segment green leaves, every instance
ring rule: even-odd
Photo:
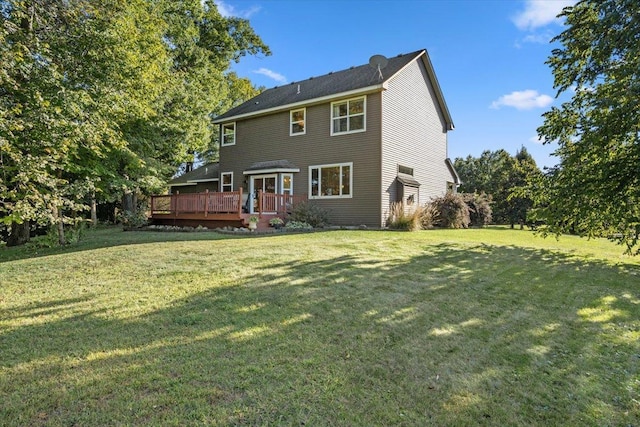
[[[467,159],[456,158],[454,165],[460,176],[463,183],[459,191],[465,193],[486,193],[492,197],[492,214],[493,222],[513,225],[517,223],[524,224],[527,220],[527,213],[532,204],[531,199],[519,190],[540,173],[534,160],[523,146],[520,151],[513,157],[503,149],[494,152],[484,151],[478,159],[468,155]]]
[[[1,0],[0,54],[0,217],[3,222],[37,221],[47,224],[68,220],[82,209],[83,198],[90,192],[106,200],[114,200],[124,191],[144,194],[160,190],[160,184],[174,173],[180,163],[195,153],[215,153],[211,119],[225,105],[227,93],[236,90],[231,83],[243,79],[231,79],[224,75],[230,63],[246,54],[270,53],[246,21],[220,16],[213,2],[160,0]]]
[[[628,251],[638,250],[640,183],[638,168],[640,161],[640,111],[638,104],[640,93],[640,3],[630,0],[584,0],[564,12],[567,29],[553,40],[562,44],[561,48],[555,49],[547,62],[551,67],[559,94],[569,92],[572,99],[544,114],[544,123],[537,131],[546,142],[556,141],[559,146],[555,154],[560,158],[559,168],[546,178],[546,186],[539,188],[538,198],[544,207],[545,219],[550,230],[557,233],[570,231],[586,236],[604,235],[615,239],[627,246]]]

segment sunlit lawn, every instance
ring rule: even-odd
[[[622,256],[622,248],[606,241],[589,241],[571,237],[541,239],[526,231],[502,229],[428,231],[412,233],[369,231],[337,231],[240,239],[213,233],[150,233],[102,229],[89,234],[82,243],[66,249],[0,248],[0,425],[306,425],[310,426],[473,425],[640,425],[640,259]]]

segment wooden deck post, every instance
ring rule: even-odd
[[[238,207],[238,214],[241,215],[242,215],[242,200],[243,190],[241,186],[239,188],[238,194],[239,192]]]
[[[263,190],[259,190],[258,193],[258,216],[261,217],[262,213]]]
[[[207,189],[205,190],[204,205],[204,217],[206,218],[208,214],[209,195],[209,190]]]
[[[176,218],[178,215],[178,203],[179,191],[176,191],[176,193],[171,195],[171,199],[172,209]]]

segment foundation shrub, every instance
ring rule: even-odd
[[[469,208],[461,194],[453,193],[448,193],[443,196],[432,200],[431,204],[436,209],[438,216],[435,225],[445,228],[467,228],[470,223],[470,215]]]

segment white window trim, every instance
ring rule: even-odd
[[[309,166],[308,177],[309,175],[308,194],[308,199],[344,199],[353,197],[353,179],[354,173],[353,166],[353,162],[347,162],[345,163],[327,164],[319,165],[315,165]],[[315,196],[312,195],[312,169],[319,169],[318,176],[321,180],[321,174],[320,170],[323,168],[336,167],[338,166],[341,167],[346,166],[350,166],[349,183],[350,194],[346,195],[333,195],[329,196],[320,194],[322,193],[322,188],[319,181],[318,190],[319,194]],[[342,187],[342,170],[341,168],[340,178],[341,182],[340,183]]]
[[[307,125],[306,124],[306,108],[301,108],[297,109],[292,109],[289,114],[290,120],[289,126],[290,136],[295,136],[302,135],[306,134]],[[300,111],[304,112],[303,113],[303,131],[301,132],[294,133],[293,130],[293,114],[294,112],[298,112]]]
[[[231,146],[236,144],[236,122],[229,122],[231,123],[226,123],[222,124],[221,129],[221,146]],[[225,126],[230,126],[228,125],[233,125],[233,143],[225,143],[225,134],[224,132]]]
[[[220,190],[223,192],[225,192],[225,186],[231,186],[231,189],[228,191],[233,191],[233,172],[222,172],[220,176]],[[229,175],[231,178],[231,183],[229,184],[224,184],[224,177],[225,175]]]
[[[330,115],[330,136],[343,135],[364,132],[366,131],[367,101],[367,95],[356,97],[333,102],[330,105],[331,110]],[[350,130],[342,132],[334,132],[334,105],[353,101],[363,99],[363,114],[362,112],[363,120],[363,128],[356,130]],[[350,116],[347,111],[347,120]]]
[[[284,183],[285,177],[290,177],[290,195],[294,194],[293,178],[293,174],[291,173],[282,173],[284,174],[280,174],[280,179],[279,188],[280,194],[284,194]]]

